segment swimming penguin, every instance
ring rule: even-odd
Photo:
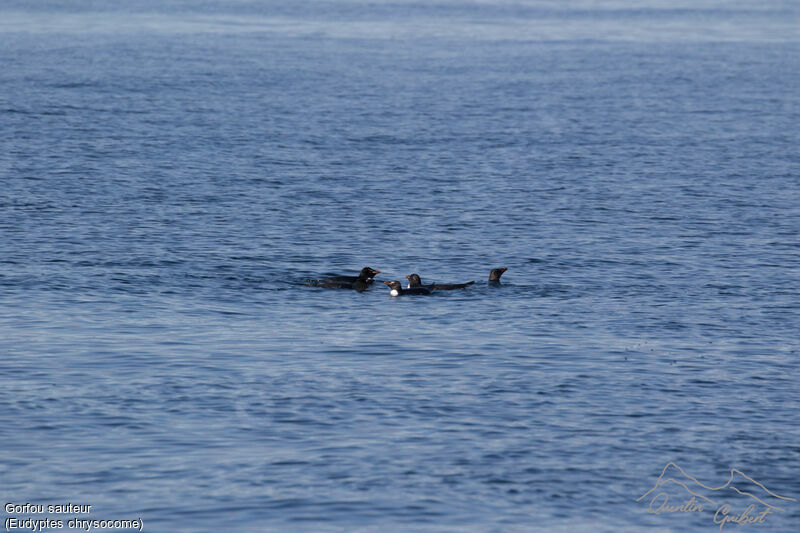
[[[358,280],[364,280],[372,278],[377,274],[381,272],[380,270],[375,270],[369,267],[364,267],[360,272],[358,276],[336,276],[327,278],[320,280],[316,280],[324,283],[347,282],[354,282]]]
[[[407,275],[405,276],[409,281],[408,288],[419,287],[427,288],[430,290],[446,290],[463,289],[470,285],[474,284],[474,281],[470,281],[465,283],[455,284],[433,284],[423,285],[420,276],[415,273]]]
[[[337,289],[350,289],[362,292],[368,289],[370,285],[375,281],[372,277],[364,280],[358,279],[353,282],[342,281],[338,282],[322,282],[322,280],[317,280],[320,281],[313,286],[324,288]],[[308,280],[311,281],[318,281],[316,280]]]
[[[367,289],[374,281],[374,275],[380,273],[380,270],[375,270],[369,267],[364,267],[360,272],[358,276],[336,276],[317,280],[311,279],[307,280],[308,284],[324,288],[343,289],[353,289],[361,292]]]
[[[488,284],[494,286],[500,285],[500,279],[504,272],[508,271],[507,267],[502,267],[500,268],[496,268],[491,271],[489,277]]]
[[[417,295],[427,295],[433,293],[430,289],[423,287],[414,287],[406,289],[402,289],[401,283],[398,281],[384,281],[384,285],[385,284],[390,287],[391,291],[390,292],[391,296],[398,296],[406,294]]]

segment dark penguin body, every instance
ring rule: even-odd
[[[349,289],[361,292],[365,291],[374,281],[374,279],[370,278],[365,280],[357,280],[353,282],[339,281],[341,282],[320,282],[315,285],[322,288],[339,289]]]
[[[470,281],[465,283],[455,284],[433,284],[423,285],[420,276],[415,273],[406,276],[409,281],[408,288],[423,287],[432,290],[448,290],[463,289],[470,285],[474,284],[474,281]]]
[[[491,271],[489,277],[488,284],[494,286],[500,285],[500,279],[503,274],[507,271],[507,267],[499,267],[501,268],[496,268]]]
[[[399,281],[386,281],[383,283],[390,287],[391,291],[391,296],[397,296],[410,294],[411,295],[428,295],[432,293],[430,289],[423,287],[414,287],[407,289],[403,289]]]
[[[308,284],[323,288],[340,289],[352,289],[361,292],[367,289],[374,281],[374,275],[380,273],[380,270],[375,270],[365,266],[361,271],[358,276],[336,276],[318,280],[308,280]]]
[[[360,272],[358,276],[336,276],[323,279],[318,281],[321,283],[329,283],[348,282],[352,283],[359,280],[365,280],[369,279],[374,278],[375,274],[380,273],[380,270],[375,270],[368,267],[364,267]]]

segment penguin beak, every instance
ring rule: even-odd
[[[408,279],[410,279],[410,274],[404,276]]]
[[[507,267],[502,267],[501,270],[503,272],[507,271],[508,270]]]
[[[376,274],[381,273],[381,271],[379,270],[374,270],[373,273]]]
[[[382,282],[386,285],[391,285],[391,282],[387,281]]]

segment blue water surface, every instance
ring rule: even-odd
[[[726,525],[724,531],[797,531],[800,524],[800,29],[800,7],[791,1],[599,2],[323,1],[9,2],[0,5],[0,492],[3,503],[92,504],[91,519],[143,518],[145,531],[720,531],[711,507],[701,513],[649,513],[645,494],[670,461],[709,486],[721,486],[736,468],[784,499],[764,524]],[[383,282],[413,272],[428,282],[477,282],[466,290],[392,298]],[[353,273],[367,265],[382,270],[372,288],[362,293],[305,286],[305,279]],[[507,266],[501,287],[487,286],[488,272]],[[751,500],[728,493],[733,509]]]

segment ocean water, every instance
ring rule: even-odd
[[[722,487],[728,479],[772,508],[761,523],[723,525],[723,531],[798,531],[800,520],[800,9],[794,1],[755,2],[351,1],[24,2],[0,3],[0,498],[4,504],[92,504],[91,513],[49,513],[4,507],[4,518],[142,519],[145,531],[720,531],[713,514],[722,501],[738,514],[754,499]],[[701,512],[650,512],[648,492],[666,469],[716,501]],[[477,282],[466,290],[392,298],[383,282],[413,272],[428,282]],[[382,271],[365,293],[304,286],[305,279],[356,272],[367,265]],[[489,270],[508,266],[500,288],[486,285]],[[674,482],[670,505],[689,497]]]

